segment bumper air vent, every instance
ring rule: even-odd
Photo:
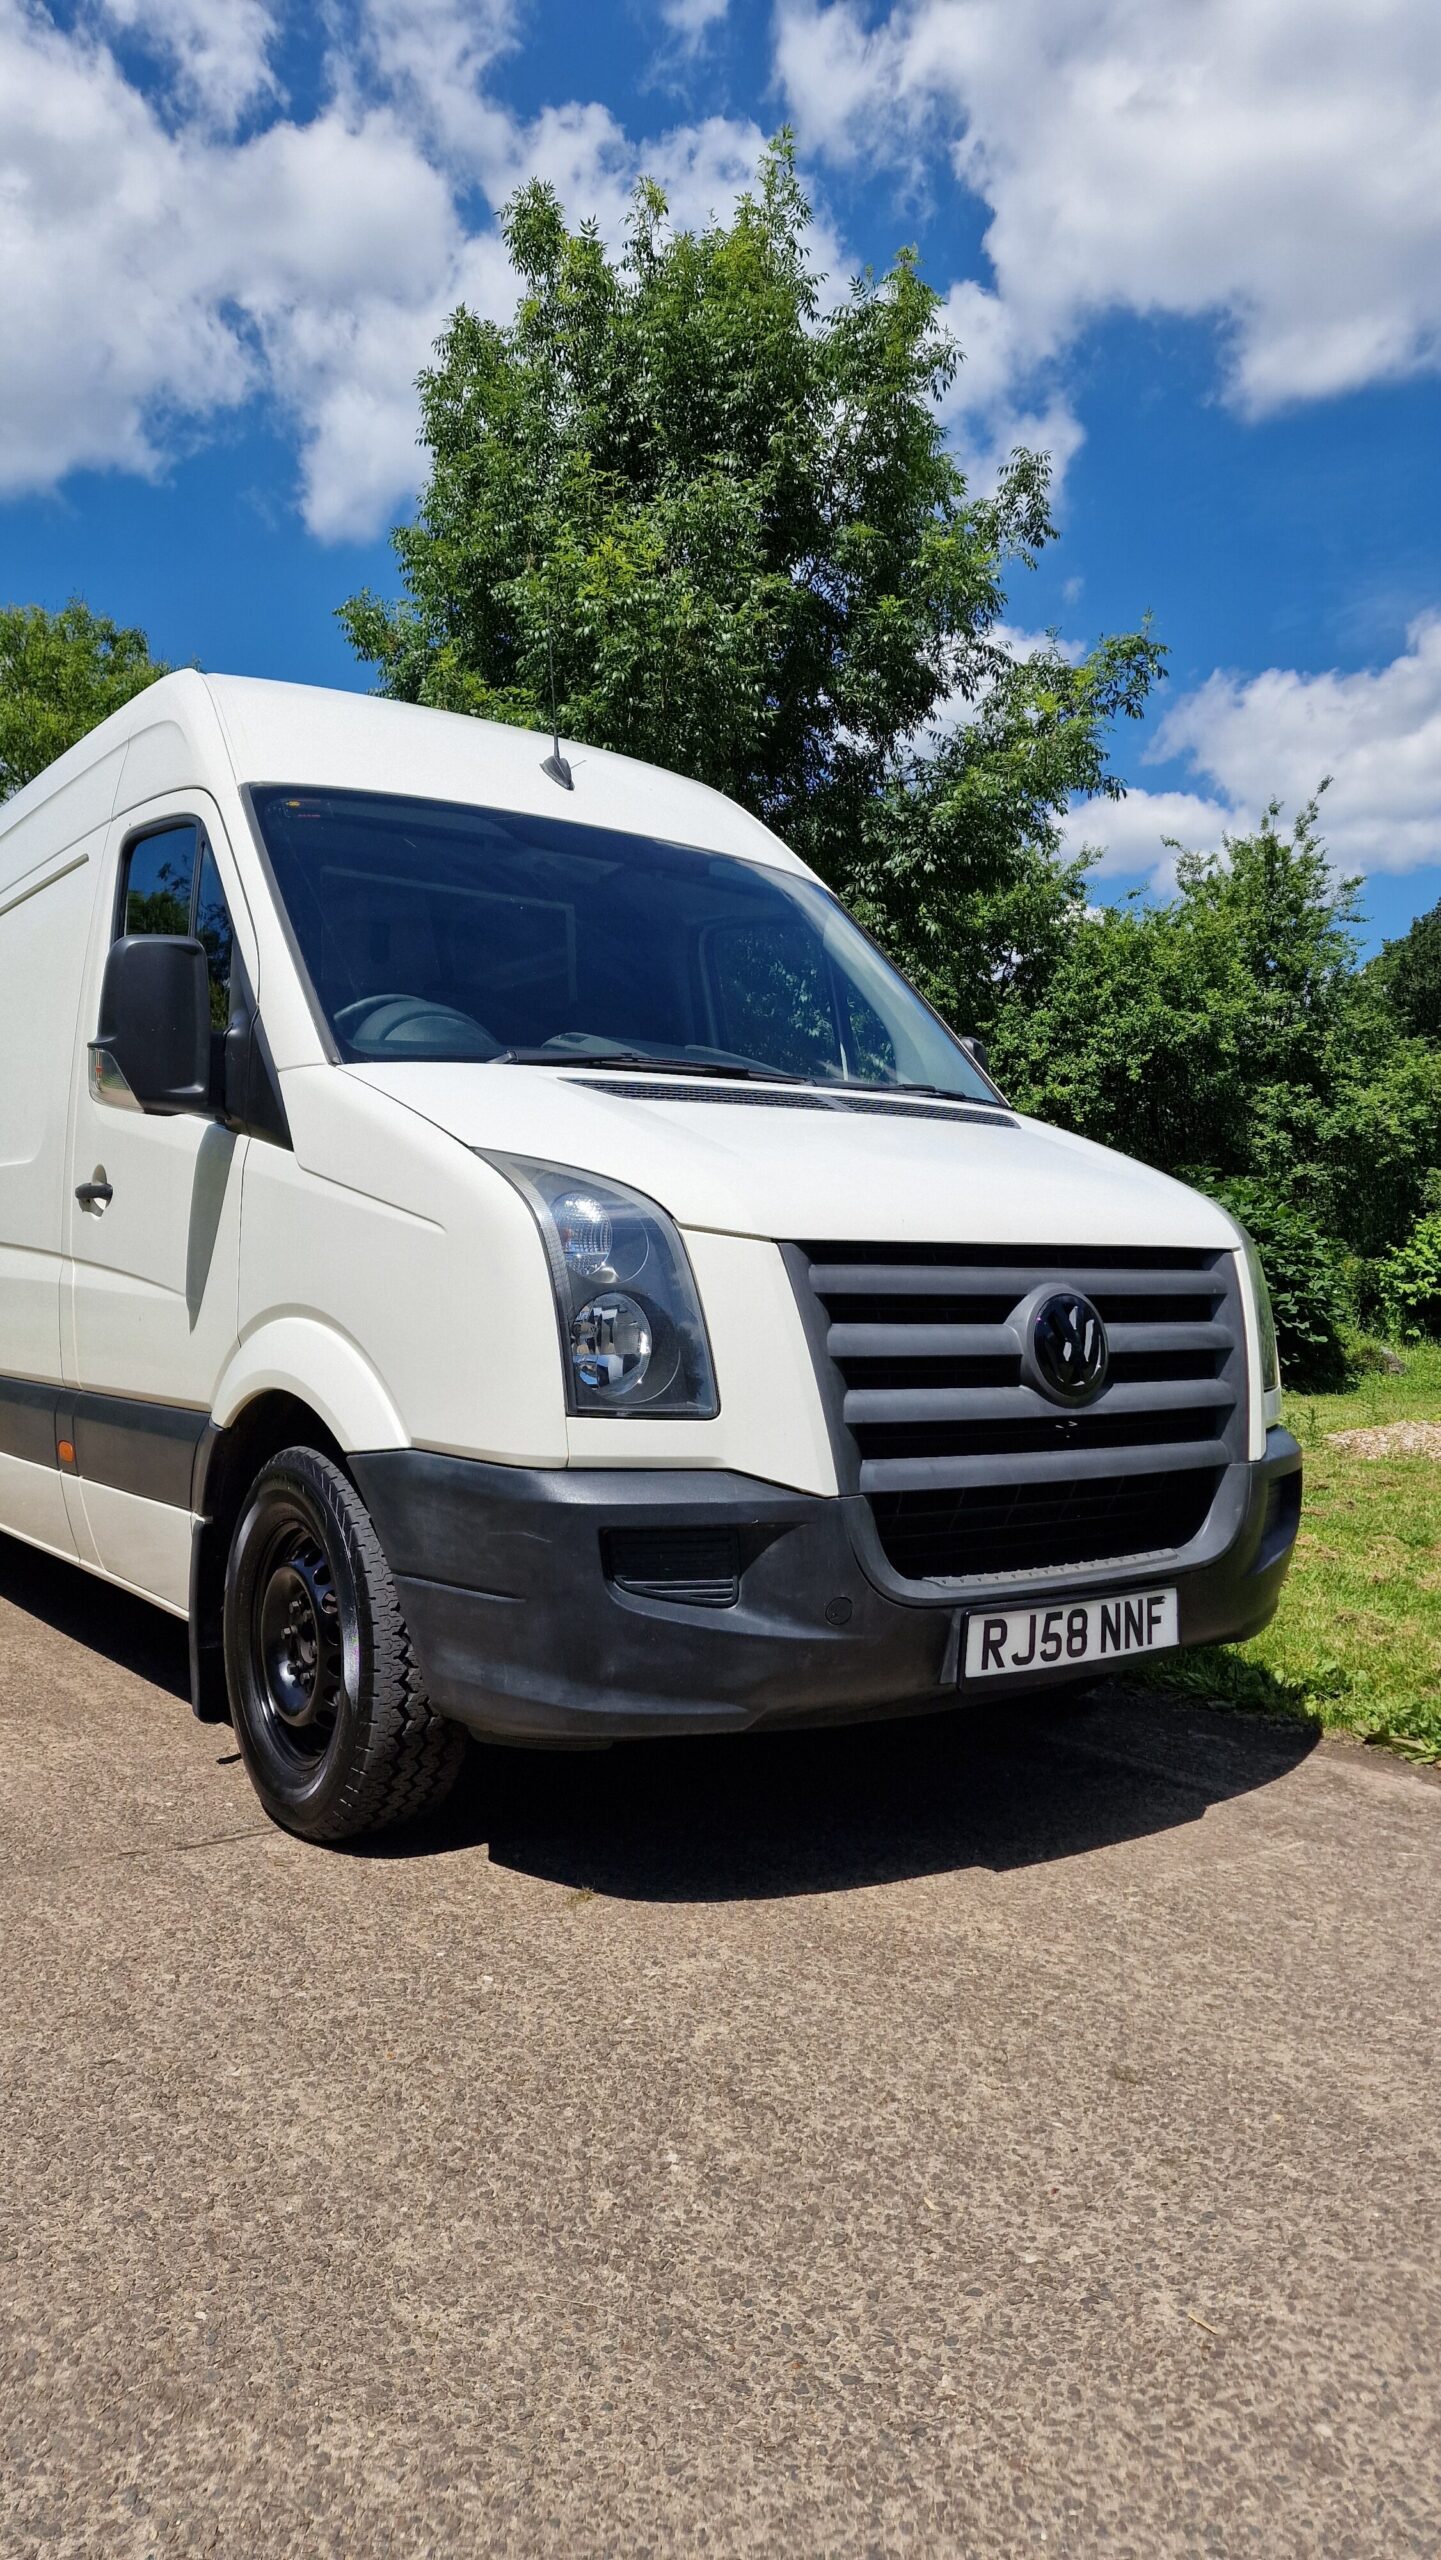
[[[741,1568],[739,1537],[734,1529],[678,1527],[608,1531],[604,1538],[606,1571],[614,1586],[632,1596],[704,1608],[729,1608],[739,1600]]]

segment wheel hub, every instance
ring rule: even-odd
[[[340,1649],[338,1606],[326,1556],[316,1544],[299,1540],[289,1552],[275,1556],[261,1599],[258,1631],[260,1656],[271,1715],[291,1733],[317,1743],[333,1723]]]

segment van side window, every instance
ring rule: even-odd
[[[197,822],[184,821],[158,829],[136,840],[127,851],[118,930],[125,934],[195,935],[205,948],[209,972],[212,1027],[223,1032],[230,1022],[233,927],[215,859]]]
[[[138,840],[128,851],[120,929],[125,934],[187,935],[190,930],[192,890],[200,830],[192,820],[158,830]]]
[[[234,942],[233,929],[214,856],[203,838],[196,892],[194,932],[205,948],[209,973],[211,1018],[213,1028],[224,1031],[229,1024],[231,1005],[231,978]]]

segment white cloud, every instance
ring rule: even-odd
[[[530,177],[548,181],[575,215],[583,208],[598,221],[603,235],[613,244],[620,238],[636,181],[642,171],[655,178],[667,194],[672,220],[679,226],[704,224],[711,216],[726,213],[742,190],[752,182],[765,138],[757,124],[715,116],[662,135],[638,148],[606,106],[593,102],[544,108],[530,123],[507,126],[503,146],[487,170],[487,190],[497,202]]]
[[[1030,629],[1000,621],[992,626],[990,639],[1013,659],[1025,661],[1054,652],[1069,665],[1077,665],[1086,654],[1085,641],[1067,639],[1064,635],[1045,629]]]
[[[1044,334],[1028,330],[1013,306],[972,279],[953,284],[941,312],[942,323],[963,349],[963,360],[941,405],[953,428],[953,442],[970,479],[980,491],[993,489],[999,469],[1017,445],[1046,452],[1051,460],[1054,486],[1058,489],[1083,437],[1083,429],[1056,383],[1052,349]]]
[[[1185,758],[1193,770],[1214,782],[1233,805],[1255,813],[1275,794],[1294,807],[1328,774],[1332,777],[1323,812],[1325,833],[1338,863],[1366,871],[1403,871],[1441,859],[1441,613],[1429,613],[1410,624],[1405,651],[1379,669],[1311,674],[1272,668],[1248,679],[1218,673],[1171,709],[1158,734],[1155,753]]]
[[[262,327],[268,378],[297,423],[300,451],[300,499],[306,525],[320,539],[364,538],[389,521],[394,509],[409,498],[421,480],[415,376],[431,354],[449,312],[462,300],[484,317],[501,318],[514,306],[514,279],[499,234],[487,231],[439,262],[442,283],[417,297],[280,301]]]
[[[958,286],[951,315],[972,349],[971,389],[959,393],[984,415],[1036,404],[1035,392],[1088,319],[1112,309],[1176,313],[1222,323],[1227,397],[1245,414],[1441,366],[1441,189],[1436,182],[1436,134],[1441,125],[1441,9],[1427,0],[1089,0],[1067,8],[1048,0],[896,0],[873,26],[854,0],[779,0],[775,64],[804,143],[842,157],[890,157],[921,177],[925,149],[942,139],[960,179],[991,208],[985,243],[996,287]]]
[[[665,23],[688,44],[697,45],[712,26],[724,19],[728,12],[729,0],[660,0],[660,14]]]
[[[114,463],[135,470],[154,469],[167,414],[202,418],[243,398],[253,379],[252,351],[222,313],[221,296],[210,280],[197,292],[186,212],[198,156],[165,133],[151,109],[125,82],[105,47],[61,36],[53,27],[0,0],[0,345],[0,490],[47,486],[76,466]]]
[[[410,129],[460,173],[484,184],[484,171],[503,145],[508,121],[488,97],[484,85],[493,66],[515,40],[515,0],[355,0],[354,41],[334,49],[333,68],[344,97],[355,98],[378,93],[390,101]],[[216,0],[195,0],[198,6],[214,5]]]
[[[103,19],[170,66],[178,100],[225,130],[231,130],[248,107],[275,90],[269,55],[277,33],[274,16],[264,0],[230,0],[221,8],[212,0],[100,0]]]
[[[349,122],[334,108],[303,127],[279,120],[238,145],[204,132],[171,133],[101,44],[68,39],[0,0],[0,169],[6,174],[0,236],[0,490],[50,486],[78,466],[158,471],[177,439],[261,390],[276,394],[297,424],[305,454],[305,511],[317,530],[367,530],[416,477],[413,453],[378,484],[374,456],[361,461],[353,435],[329,450],[342,410],[346,344],[372,358],[350,377],[359,392],[406,388],[464,272],[466,249],[447,186],[386,107]]]
[[[1100,877],[1146,878],[1159,891],[1171,886],[1174,876],[1174,845],[1201,852],[1219,849],[1223,834],[1240,823],[1237,812],[1220,800],[1184,791],[1154,792],[1134,788],[1121,800],[1097,798],[1078,804],[1062,828],[1063,848],[1071,856],[1086,850],[1100,853],[1095,872]]]
[[[471,210],[475,193],[492,212],[526,175],[551,177],[575,216],[594,212],[614,240],[643,167],[668,186],[678,222],[723,214],[752,175],[763,138],[755,125],[711,117],[638,146],[602,105],[554,106],[524,125],[487,96],[485,80],[512,37],[512,0],[354,0],[333,18],[329,100],[305,123],[286,115],[269,70],[274,25],[262,0],[111,0],[70,34],[26,0],[0,1],[0,494],[52,487],[74,468],[116,467],[152,475],[219,415],[264,394],[293,427],[299,449],[301,510],[310,530],[327,537],[371,535],[413,494],[421,475],[414,379],[448,313],[463,298],[492,317],[512,307],[515,288],[494,223]],[[168,83],[142,88],[128,78],[105,27],[168,64]]]
[[[1095,799],[1075,808],[1064,829],[1068,847],[1101,846],[1102,873],[1169,877],[1168,837],[1195,851],[1216,849],[1223,834],[1254,826],[1273,797],[1292,815],[1330,775],[1321,824],[1333,861],[1342,871],[1401,872],[1441,860],[1441,613],[1429,613],[1411,623],[1404,651],[1376,670],[1309,673],[1273,668],[1247,678],[1219,671],[1173,706],[1161,724],[1147,760],[1178,759],[1212,792],[1134,789],[1119,804]]]

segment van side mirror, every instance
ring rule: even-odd
[[[989,1052],[988,1043],[982,1038],[976,1035],[961,1035],[961,1045],[972,1057],[983,1072],[989,1075]]]
[[[211,1032],[208,965],[204,947],[194,938],[134,934],[117,940],[109,952],[103,977],[98,1033],[90,1044],[92,1089],[99,1100],[164,1113],[207,1113],[211,1108]]]

